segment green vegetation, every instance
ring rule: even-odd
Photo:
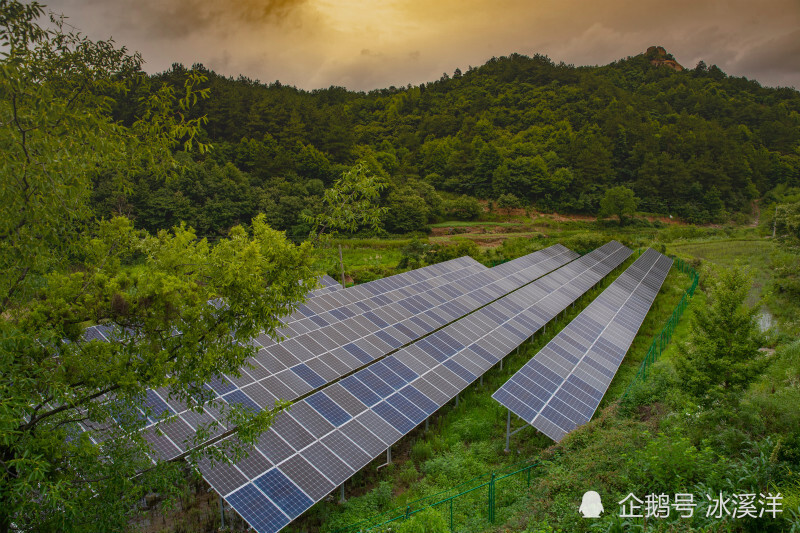
[[[416,430],[394,448],[395,463],[379,470],[375,462],[348,480],[348,503],[321,502],[288,530],[333,530],[421,498],[453,495],[492,474],[539,461],[530,476],[499,480],[490,524],[483,485],[452,505],[458,531],[800,531],[800,343],[800,154],[800,93],[791,89],[769,89],[703,65],[680,72],[653,66],[643,54],[602,67],[578,68],[514,54],[437,82],[358,94],[334,87],[309,93],[281,85],[224,78],[198,65],[149,76],[141,72],[141,57],[73,33],[61,18],[41,27],[42,6],[0,0],[0,260],[0,531],[69,531],[178,530],[219,525],[203,483],[180,461],[151,463],[143,426],[150,421],[166,422],[167,413],[155,406],[140,411],[150,387],[197,408],[210,394],[201,384],[238,370],[255,351],[247,340],[263,330],[272,335],[321,270],[339,275],[337,247],[341,244],[346,274],[355,284],[468,254],[489,267],[559,242],[584,253],[614,238],[635,249],[648,246],[683,257],[702,272],[700,288],[668,347],[644,380],[631,383],[652,340],[683,295],[687,278],[672,271],[593,420],[557,445],[524,425],[504,454],[505,412],[490,395],[619,274],[632,258],[547,329],[435,416],[430,431]],[[700,501],[692,519],[618,520],[615,505],[627,494],[691,492]],[[238,432],[232,456],[266,429],[283,402],[257,413],[218,402],[219,422],[204,423],[188,445],[200,445],[221,431]],[[783,515],[729,520],[706,515],[705,494],[782,493]],[[442,508],[425,510],[393,526],[394,531],[441,531],[451,527]],[[598,521],[586,521],[576,512],[582,494],[587,488],[600,492],[608,510]],[[85,327],[100,324],[119,332],[112,342],[83,341]],[[753,318],[762,311],[775,317],[775,328],[759,333]],[[200,446],[189,456],[191,466],[204,455],[223,456]],[[134,521],[146,512],[162,521]]]
[[[758,348],[763,344],[756,320],[758,309],[754,307],[746,308],[743,305],[752,284],[752,278],[739,269],[721,271],[713,281],[712,290],[713,296],[704,308],[695,313],[687,342],[679,344],[679,356],[676,361],[676,370],[684,391],[695,396],[701,403],[730,402],[731,398],[739,395],[762,370],[765,362],[758,357]]]
[[[0,147],[0,189],[6,200],[0,204],[0,513],[0,531],[122,531],[139,511],[140,501],[153,492],[173,503],[187,483],[185,462],[166,462],[150,437],[170,418],[170,411],[147,394],[159,388],[168,400],[193,408],[197,414],[197,430],[182,443],[192,466],[204,455],[218,461],[227,453],[235,458],[267,428],[286,401],[256,412],[235,402],[222,402],[205,384],[219,379],[222,373],[235,376],[257,350],[249,341],[262,332],[277,337],[281,316],[289,313],[315,284],[317,255],[311,240],[298,245],[268,225],[264,214],[256,215],[247,227],[233,226],[213,245],[183,224],[151,234],[137,228],[127,216],[98,219],[90,202],[91,182],[102,174],[122,193],[130,187],[130,174],[142,173],[167,183],[180,162],[172,156],[175,147],[207,149],[198,139],[203,118],[186,119],[185,114],[208,91],[197,87],[206,79],[196,72],[188,73],[180,93],[165,84],[155,88],[139,69],[142,60],[106,42],[93,42],[69,30],[61,18],[44,28],[37,24],[43,7],[0,0]],[[308,221],[315,234],[374,222],[383,212],[371,203],[380,185],[357,166],[323,194],[322,210]],[[110,108],[113,98],[136,89],[148,90],[137,119],[127,126],[113,121]],[[109,343],[83,337],[87,325],[105,325]],[[202,447],[221,432],[237,436],[218,448]],[[153,421],[160,427],[144,430]]]
[[[182,156],[183,168],[171,181],[160,180],[146,172],[134,172],[129,189],[114,187],[114,173],[97,173],[92,203],[98,215],[131,214],[138,226],[155,232],[184,221],[205,236],[224,235],[228,228],[264,212],[270,225],[300,240],[309,233],[304,217],[318,214],[324,189],[359,160],[384,183],[379,202],[390,214],[382,219],[381,229],[392,234],[426,230],[428,225],[445,220],[474,220],[483,212],[475,199],[491,200],[501,212],[520,204],[540,210],[597,215],[608,190],[632,189],[641,211],[670,215],[693,224],[743,222],[754,212],[754,200],[764,197],[764,215],[773,218],[774,202],[779,203],[779,231],[797,236],[795,191],[800,185],[800,93],[790,88],[771,89],[744,78],[729,77],[714,66],[677,71],[653,65],[644,53],[600,67],[575,67],[554,63],[546,57],[514,54],[492,60],[459,76],[413,86],[359,93],[335,87],[307,92],[275,82],[267,85],[244,77],[226,78],[196,64],[190,70],[179,64],[114,98],[114,117],[129,125],[145,114],[142,104],[163,82],[179,91],[188,72],[206,77],[213,98],[200,101],[186,116],[208,121],[198,138],[213,143],[214,150]],[[607,214],[629,216],[630,202],[621,213],[612,209]]]
[[[635,213],[637,205],[637,200],[634,195],[633,191],[623,186],[619,186],[613,188],[607,189],[604,196],[600,202],[600,210],[598,214],[599,217],[605,217],[613,215],[617,216],[620,226],[624,225],[626,219]]]
[[[739,241],[734,249],[728,240],[709,240],[718,229],[691,229],[698,241],[674,244],[683,256],[689,247],[704,251],[702,286],[673,334],[673,340],[645,381],[636,382],[624,400],[620,401],[650,344],[690,283],[685,274],[672,270],[593,421],[556,446],[529,427],[512,438],[513,455],[503,455],[505,412],[489,395],[538,350],[594,296],[590,295],[554,328],[506,358],[504,369],[493,368],[484,377],[484,385],[471,387],[462,395],[458,407],[449,406],[433,419],[430,433],[417,429],[393,451],[394,467],[377,472],[374,463],[356,475],[348,486],[348,503],[341,505],[322,503],[311,510],[296,531],[320,521],[324,531],[334,531],[396,507],[371,525],[404,513],[406,503],[444,491],[427,502],[434,503],[488,481],[488,476],[458,487],[475,476],[504,471],[522,458],[542,461],[533,468],[530,489],[522,476],[497,483],[495,525],[488,524],[487,487],[453,500],[456,531],[588,531],[592,524],[576,512],[583,492],[590,488],[601,493],[607,511],[595,528],[601,531],[640,531],[645,522],[628,519],[621,522],[609,515],[619,515],[619,501],[628,494],[694,492],[698,506],[693,519],[647,520],[646,531],[788,531],[796,522],[800,496],[796,450],[798,434],[796,383],[800,376],[800,345],[790,340],[771,356],[757,355],[751,359],[761,371],[752,374],[749,384],[719,396],[729,400],[703,405],[685,389],[677,367],[682,348],[698,342],[697,324],[707,324],[723,305],[730,305],[739,325],[718,326],[712,337],[747,345],[760,336],[746,318],[755,312],[740,306],[748,294],[745,278],[716,264],[736,266],[733,255],[751,265],[756,278],[765,280],[765,292],[771,292],[777,281],[766,249],[774,252],[774,244],[751,240]],[[776,518],[729,520],[705,517],[709,504],[704,495],[721,490],[728,494],[752,491],[784,495],[783,513]],[[426,517],[435,514],[449,522],[448,504],[426,511]],[[393,523],[391,529],[419,527],[413,518]],[[603,240],[607,236],[585,230],[579,241]],[[779,299],[774,303],[798,312],[798,300]],[[524,241],[530,247],[532,240],[505,241],[506,253]],[[377,487],[395,497],[375,500]],[[724,374],[708,372],[720,384]],[[613,273],[597,290],[612,281]]]

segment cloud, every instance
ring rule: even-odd
[[[788,71],[796,73],[800,72],[800,29],[767,39],[745,50],[732,62],[731,67],[740,72],[750,72],[752,77],[757,77],[773,74],[780,74]]]
[[[435,80],[458,67],[479,66],[493,56],[546,53],[552,60],[581,65],[606,63],[643,52],[649,45],[663,45],[682,65],[691,68],[701,59],[730,73],[755,78],[767,85],[800,85],[800,30],[800,4],[795,0],[674,0],[668,3],[654,0],[607,0],[598,3],[581,0],[318,0],[56,0],[55,9],[71,15],[71,22],[97,40],[113,33],[119,43],[142,52],[150,71],[165,70],[172,62],[201,63],[226,75],[275,80],[309,89],[335,84],[363,90]]]
[[[122,31],[139,35],[144,38],[151,37],[175,40],[199,33],[219,33],[238,27],[262,26],[266,24],[280,24],[296,9],[305,4],[307,0],[237,0],[232,2],[225,0],[93,0],[86,1],[65,0],[52,2],[50,8],[57,11],[61,8],[76,8],[89,10],[93,18],[105,21],[104,27],[116,31]]]

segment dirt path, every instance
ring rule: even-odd
[[[753,200],[753,209],[755,214],[754,221],[748,226],[752,227],[757,227],[759,223],[760,217],[760,210],[758,200]]]

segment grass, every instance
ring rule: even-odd
[[[551,325],[542,333],[505,358],[503,370],[496,366],[484,375],[484,385],[477,383],[461,393],[458,408],[453,402],[435,415],[431,431],[427,432],[419,428],[403,439],[393,452],[394,465],[388,470],[375,471],[376,462],[365,468],[354,477],[348,490],[350,499],[344,505],[322,502],[309,512],[305,521],[296,524],[294,530],[313,529],[321,522],[323,531],[331,531],[369,517],[369,511],[375,513],[398,507],[394,513],[387,514],[384,519],[401,512],[409,502],[432,495],[489,472],[506,469],[524,459],[532,459],[552,445],[552,441],[529,427],[512,437],[512,453],[504,454],[506,411],[490,395],[534,355],[628,266],[635,258],[631,257]],[[634,344],[635,355],[621,376],[612,383],[612,395],[618,397],[627,385],[655,334],[670,314],[688,283],[685,275],[675,271],[668,276],[665,285]],[[486,494],[483,488],[454,501],[454,519],[468,531],[481,531],[489,525],[482,515],[486,506]],[[510,518],[519,502],[527,498],[520,486],[512,491],[511,485],[521,483],[520,479],[507,478],[504,486],[498,486],[498,519],[503,520]],[[460,490],[488,481],[484,476]],[[455,494],[456,490],[437,495],[438,500]],[[376,505],[376,492],[384,495]],[[514,420],[515,427],[519,427],[521,422]],[[442,511],[449,516],[449,508]]]
[[[393,464],[377,470],[386,459],[381,456],[346,482],[347,502],[340,506],[333,497],[319,503],[285,529],[289,532],[331,531],[391,509],[403,511],[409,502],[445,491],[437,500],[482,483],[486,476],[454,490],[459,484],[490,472],[506,469],[522,460],[545,459],[534,471],[531,491],[527,491],[518,478],[508,478],[497,484],[497,523],[493,526],[486,521],[486,490],[485,486],[454,502],[454,518],[458,531],[552,531],[545,523],[557,523],[566,531],[584,531],[587,527],[574,510],[587,483],[595,483],[614,493],[624,487],[625,453],[633,454],[649,440],[644,434],[658,430],[658,416],[647,417],[620,415],[616,400],[625,392],[652,340],[671,313],[690,281],[677,270],[671,271],[592,422],[571,434],[558,446],[531,427],[514,420],[514,428],[525,427],[511,439],[512,454],[504,454],[506,411],[490,395],[550,340],[623,270],[618,268],[542,334],[505,358],[503,370],[496,366],[484,375],[484,384],[469,386],[460,396],[458,408],[453,401],[433,415],[429,432],[419,427],[392,447]],[[560,242],[574,249],[590,248],[589,244],[614,238],[635,249],[654,243],[667,243],[667,252],[719,266],[748,265],[757,275],[753,298],[769,294],[774,256],[784,254],[772,242],[757,238],[756,230],[749,228],[699,228],[691,226],[622,227],[591,221],[560,221],[542,217],[526,222],[442,222],[434,227],[502,228],[511,232],[469,233],[429,238],[429,242],[450,242],[462,239],[497,239],[510,244],[495,249],[491,253],[524,253],[522,243],[534,235],[535,249]],[[402,250],[412,239],[339,239],[333,245],[342,244],[346,273],[363,281],[396,273]],[[674,354],[675,341],[686,337],[690,315],[703,303],[705,295],[699,290],[674,334],[673,340],[661,358],[668,361]],[[795,313],[799,303],[768,301],[788,314]],[[338,274],[338,251],[332,269]],[[519,226],[532,231],[512,231]],[[449,518],[449,509],[438,509],[443,513]],[[765,394],[763,402],[775,401]]]
[[[694,243],[679,243],[670,245],[669,250],[676,254],[698,258],[726,268],[737,266],[749,268],[755,276],[753,287],[748,297],[748,305],[755,305],[761,297],[764,289],[772,279],[771,266],[771,255],[776,252],[776,246],[772,241],[749,239],[722,240]]]

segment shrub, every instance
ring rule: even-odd
[[[445,211],[448,217],[457,220],[476,220],[483,210],[477,199],[464,195],[460,197],[445,203]]]
[[[433,444],[425,440],[419,440],[412,445],[410,455],[412,460],[418,464],[420,464],[429,459],[433,456],[434,452]]]
[[[673,493],[680,489],[687,489],[697,482],[704,479],[712,467],[714,455],[710,449],[706,448],[699,450],[685,437],[660,434],[655,438],[651,440],[644,448],[634,453],[628,460],[627,468],[629,479],[639,487],[641,492],[647,491],[657,493]]]
[[[431,508],[427,508],[413,515],[410,519],[396,522],[396,525],[390,529],[394,533],[439,533],[449,531],[449,524],[445,519],[441,510]]]

